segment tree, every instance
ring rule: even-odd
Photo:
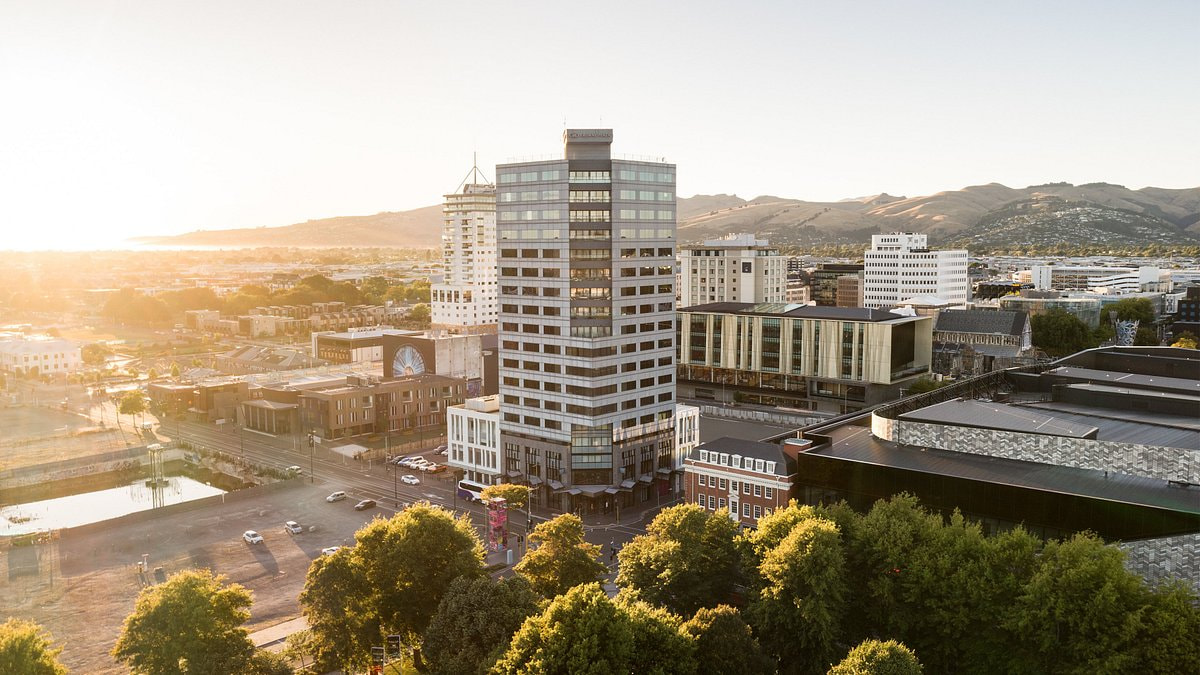
[[[1171,346],[1177,348],[1196,349],[1200,349],[1200,339],[1198,339],[1196,335],[1188,331],[1182,331],[1176,338]]]
[[[610,673],[688,674],[696,672],[694,639],[680,630],[678,617],[635,600],[610,600],[597,583],[579,585],[555,598],[542,613],[528,618],[514,636],[509,646],[491,672],[506,675],[545,673],[568,673],[584,675],[606,675]]]
[[[616,581],[620,587],[636,589],[642,599],[685,615],[691,615],[699,608],[713,606],[728,599],[741,579],[738,551],[736,547],[737,525],[723,512],[709,513],[694,504],[682,504],[665,509],[656,516],[647,529],[647,534],[634,537],[619,553],[619,573]]]
[[[576,586],[599,580],[608,570],[599,560],[600,546],[585,541],[582,520],[575,514],[564,514],[536,526],[529,535],[530,550],[513,569],[525,578],[536,592],[547,598],[552,598],[563,593]]]
[[[372,304],[382,304],[389,287],[387,279],[381,276],[373,276],[365,279],[362,283],[361,290],[366,300]]]
[[[923,393],[935,390],[949,384],[948,380],[939,382],[929,377],[922,377],[913,382],[911,386],[907,388],[907,394],[916,394]]]
[[[727,605],[720,605],[714,608],[700,608],[691,619],[682,625],[682,631],[696,639],[696,661],[705,666],[706,671],[726,675],[754,675],[775,671],[775,664],[761,649],[748,626],[736,609]]]
[[[502,498],[506,500],[507,504],[510,508],[524,508],[527,504],[530,491],[530,487],[509,483],[499,483],[485,487],[481,493],[481,496],[484,501],[495,498]]]
[[[113,657],[137,674],[151,675],[179,673],[210,673],[215,675],[248,670],[255,649],[243,624],[250,617],[251,593],[238,584],[224,585],[224,577],[214,576],[209,570],[189,570],[177,573],[162,584],[146,588],[139,594],[133,613],[126,618],[122,632],[112,652]]]
[[[429,305],[424,303],[418,303],[412,307],[407,316],[408,321],[417,324],[426,324],[430,322],[431,316],[431,311]]]
[[[295,672],[286,656],[282,654],[268,651],[256,651],[251,659],[247,673],[249,675],[291,675]]]
[[[1101,309],[1100,318],[1101,325],[1109,325],[1113,313],[1120,321],[1138,321],[1143,325],[1153,324],[1156,318],[1155,305],[1147,298],[1127,298],[1105,306]]]
[[[85,364],[95,366],[101,366],[105,364],[108,356],[112,354],[112,350],[102,343],[93,343],[81,346],[81,359]]]
[[[759,570],[766,584],[747,608],[748,618],[766,649],[779,660],[781,672],[798,673],[822,673],[832,664],[845,605],[844,561],[840,533],[834,522],[821,518],[811,518],[798,523],[779,545],[766,554]]]
[[[1051,356],[1058,357],[1069,355],[1090,347],[1094,345],[1088,326],[1080,319],[1060,308],[1053,308],[1047,312],[1031,316],[1032,344]]]
[[[431,620],[423,641],[422,654],[429,673],[450,675],[475,673],[482,675],[495,663],[507,648],[514,634],[529,616],[540,613],[539,598],[524,579],[517,577],[495,581],[487,577],[474,579],[460,578],[452,582]]]
[[[0,626],[0,673],[19,673],[29,675],[65,675],[67,669],[57,660],[62,648],[52,646],[52,639],[39,624],[15,618],[10,618]]]
[[[884,642],[878,640],[870,639],[864,641],[850,651],[844,659],[828,671],[828,675],[921,675],[923,669],[915,654],[903,644],[892,640]]]
[[[419,502],[387,519],[378,518],[363,526],[355,535],[356,545],[333,556],[323,556],[311,566],[300,600],[317,645],[318,664],[361,668],[371,645],[379,645],[384,635],[399,634],[406,643],[416,647],[451,583],[459,577],[476,578],[483,574],[484,548],[467,515],[456,517],[447,510]]]
[[[1196,638],[1200,633],[1200,601],[1193,590],[1181,582],[1175,582],[1158,588],[1151,598],[1142,622],[1142,632],[1137,641],[1138,654],[1134,660],[1148,673],[1200,673],[1200,645]]]
[[[173,362],[171,366],[170,372],[170,376],[176,379],[180,377],[181,371],[179,366],[177,362]]]

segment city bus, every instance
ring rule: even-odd
[[[477,502],[483,501],[481,494],[485,487],[484,486],[469,480],[460,480],[457,486],[457,496],[460,498]]]

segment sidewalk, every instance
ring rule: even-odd
[[[292,634],[307,629],[308,625],[305,617],[299,617],[250,634],[249,638],[257,648],[277,653],[283,650],[285,640]]]

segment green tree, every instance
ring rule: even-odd
[[[506,500],[507,504],[510,508],[522,508],[527,505],[530,489],[529,487],[510,483],[499,483],[485,487],[481,493],[481,496],[484,501],[495,498],[502,498]]]
[[[320,274],[314,274],[301,279],[299,284],[323,293],[328,293],[335,284],[332,280],[325,276]]]
[[[181,371],[179,366],[177,362],[173,362],[171,366],[170,373],[171,377],[176,379],[180,377]]]
[[[112,350],[102,343],[94,343],[81,346],[81,359],[85,364],[95,366],[101,366],[105,364],[107,357],[112,354]]]
[[[218,309],[222,307],[223,302],[210,287],[194,287],[175,291],[163,292],[159,297],[171,311],[178,314],[188,310],[203,309]]]
[[[407,316],[408,321],[415,324],[425,325],[429,323],[431,318],[431,311],[429,305],[424,303],[418,303],[412,307]]]
[[[772,659],[763,652],[748,626],[736,609],[727,605],[720,605],[714,608],[701,608],[682,627],[683,632],[693,637],[696,642],[696,661],[704,666],[706,671],[726,675],[753,675],[774,672],[776,666]]]
[[[476,578],[483,574],[484,547],[466,515],[456,517],[447,510],[419,502],[388,519],[378,518],[363,526],[356,534],[356,546],[314,561],[300,598],[317,646],[318,664],[334,663],[343,667],[361,667],[371,645],[378,645],[386,634],[400,634],[407,644],[417,646],[451,583],[459,577]],[[420,663],[419,651],[414,659]]]
[[[1142,581],[1123,567],[1124,553],[1117,548],[1105,545],[1098,537],[1084,533],[1061,542],[1048,542],[1043,549],[1039,565],[1017,602],[1009,621],[1018,638],[1013,647],[1016,656],[1025,658],[1024,666],[1033,666],[1042,671],[1067,673],[1134,672],[1140,670],[1138,637],[1151,596]]]
[[[822,518],[811,518],[796,525],[780,544],[766,554],[759,570],[766,584],[747,608],[748,619],[765,648],[779,660],[782,673],[823,673],[833,661],[845,604],[844,557],[839,529],[833,522]]]
[[[249,618],[252,599],[249,591],[237,584],[225,585],[223,577],[215,576],[207,570],[189,570],[177,573],[162,584],[146,588],[139,594],[133,613],[126,618],[122,632],[112,652],[114,658],[138,674],[151,675],[183,673],[220,675],[248,670],[255,649],[242,625]]]
[[[427,629],[422,648],[422,655],[429,673],[449,675],[485,674],[506,650],[514,634],[528,617],[540,612],[539,598],[524,579],[517,577],[495,581],[487,577],[472,579],[460,578],[451,583]]]
[[[256,651],[252,657],[246,675],[291,675],[295,672],[286,656],[282,654],[268,651]]]
[[[710,513],[691,503],[670,507],[659,513],[649,525],[646,534],[637,536],[623,547],[619,554],[619,573],[616,581],[619,586],[636,590],[642,599],[682,614],[691,615],[699,608],[714,606],[728,599],[741,579],[739,554],[736,546],[737,526],[724,512]]]
[[[938,382],[929,377],[921,377],[910,385],[907,389],[907,394],[917,394],[932,391],[947,385],[950,382],[946,381]]]
[[[122,396],[118,405],[118,413],[131,416],[144,413],[146,409],[146,403],[143,394],[139,391],[129,391]]]
[[[384,298],[389,288],[388,280],[381,276],[373,276],[365,279],[362,284],[361,289],[366,301],[372,304],[383,304]]]
[[[1031,316],[1032,344],[1051,356],[1058,357],[1072,354],[1095,345],[1088,326],[1080,319],[1060,308],[1054,308],[1047,312]]]
[[[893,640],[883,641],[870,639],[864,641],[850,651],[844,659],[828,671],[828,675],[921,675],[923,669],[915,654],[903,644]]]
[[[1173,347],[1191,349],[1200,349],[1200,339],[1198,339],[1196,335],[1188,331],[1182,331],[1171,345]]]
[[[1142,631],[1136,643],[1137,654],[1134,659],[1145,672],[1166,675],[1174,673],[1200,673],[1200,641],[1196,640],[1200,633],[1200,600],[1192,589],[1181,582],[1175,582],[1156,589],[1143,616]]]
[[[515,634],[507,650],[491,672],[506,675],[545,673],[569,673],[583,675],[606,675],[610,673],[688,674],[696,672],[693,638],[679,630],[679,619],[666,612],[635,600],[614,601],[608,598],[597,583],[579,585],[555,598],[541,614],[530,617]]]
[[[50,637],[39,624],[19,619],[9,618],[4,624],[0,624],[0,673],[8,673],[28,675],[64,675],[69,671],[57,660],[62,648],[53,646]]]
[[[579,585],[597,581],[607,572],[607,568],[599,561],[600,546],[585,541],[582,520],[575,514],[563,514],[555,518],[537,525],[528,536],[530,549],[513,570],[525,578],[536,592],[547,598],[553,598]]]
[[[1110,325],[1111,315],[1115,314],[1118,320],[1127,321],[1137,320],[1143,325],[1154,324],[1156,317],[1155,308],[1153,303],[1147,298],[1126,298],[1114,303],[1106,305],[1101,309],[1100,318],[1101,325]]]

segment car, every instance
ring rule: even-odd
[[[448,445],[439,445],[435,450],[436,454],[444,456],[448,454]]]
[[[322,549],[321,554],[324,555],[332,555],[336,553],[342,547],[338,546],[333,546]]]
[[[286,531],[291,534],[298,534],[303,532],[303,527],[294,521],[286,521],[284,525]]]
[[[420,485],[420,480],[415,476],[410,474],[402,476],[400,480],[404,483],[408,485]]]
[[[435,463],[428,463],[422,467],[422,470],[431,473],[435,473],[440,472],[445,470],[444,465],[439,465]]]
[[[286,467],[285,471],[289,474],[294,476],[299,475],[302,471],[301,467],[297,465]]]
[[[244,541],[249,544],[255,544],[262,543],[264,540],[260,534],[253,530],[247,530],[243,535]]]
[[[360,511],[377,506],[375,500],[369,499],[364,499],[355,505],[354,510]]]
[[[326,497],[326,502],[334,502],[344,500],[348,497],[344,491],[335,491]]]

